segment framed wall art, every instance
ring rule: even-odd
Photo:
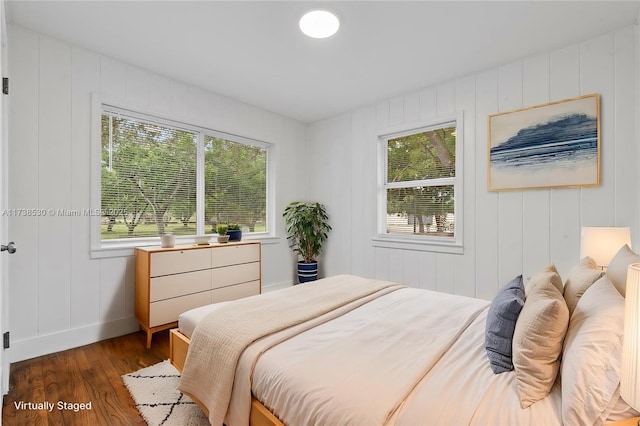
[[[488,190],[495,191],[523,189],[598,186],[600,177],[600,97],[598,93],[518,110],[490,115],[488,121]]]

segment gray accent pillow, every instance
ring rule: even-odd
[[[513,370],[514,368],[512,361],[512,341],[517,320],[525,301],[525,292],[522,275],[519,275],[503,287],[498,293],[491,304],[487,316],[485,338],[485,347],[490,363],[492,370],[495,374]]]

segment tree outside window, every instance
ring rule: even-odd
[[[441,237],[455,237],[455,202],[456,152],[456,123],[447,123],[441,127],[422,130],[409,134],[386,139],[386,177],[385,181],[386,203],[386,233],[390,234]]]
[[[213,230],[218,223],[225,224],[239,224],[245,226],[249,232],[265,231],[266,223],[266,149],[247,145],[210,136],[205,136],[205,219],[207,225],[211,225]]]
[[[105,111],[102,115],[101,132],[101,240],[149,237],[156,237],[168,232],[178,235],[196,235],[198,219],[205,223],[204,233],[215,233],[216,223],[232,223],[240,225],[247,232],[266,232],[266,149],[209,135],[200,129],[187,130]],[[198,149],[204,151],[203,173],[198,173]],[[203,211],[198,211],[198,197],[203,200]],[[197,175],[204,176],[204,185],[198,185]],[[203,194],[198,194],[198,187],[204,188]]]

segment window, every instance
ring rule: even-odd
[[[156,236],[169,232],[179,235],[196,234],[196,186],[197,134],[126,117],[104,113],[102,119],[101,210],[102,216],[101,239],[112,239]]]
[[[458,246],[462,246],[461,229],[461,177],[462,144],[457,130],[461,128],[461,117],[449,121],[423,125],[406,129],[395,129],[380,136],[380,156],[381,160],[379,202],[379,241],[394,241],[415,244],[428,244]]]
[[[220,223],[238,223],[246,226],[248,232],[266,232],[266,153],[265,149],[210,136],[205,136],[205,209],[207,222],[211,224]]]
[[[244,233],[268,233],[267,212],[267,169],[269,145],[265,143],[185,124],[159,119],[110,106],[102,105],[100,135],[101,142],[100,157],[100,207],[99,238],[101,248],[117,242],[121,246],[127,242],[140,244],[140,239],[155,237],[150,243],[155,243],[158,236],[170,232],[178,237],[216,233],[216,224],[239,224]]]

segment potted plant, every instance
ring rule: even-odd
[[[328,216],[324,207],[321,203],[292,202],[285,209],[283,213],[290,247],[301,259],[298,263],[298,279],[300,283],[316,280],[318,272],[317,258],[321,253],[329,231],[332,229],[328,222]]]
[[[228,227],[229,226],[225,225],[219,224],[216,228],[218,235],[217,239],[218,243],[227,243],[229,240],[229,235],[227,235]]]
[[[242,232],[240,226],[237,224],[229,224],[228,227],[227,233],[229,236],[229,241],[241,241],[242,237]]]

